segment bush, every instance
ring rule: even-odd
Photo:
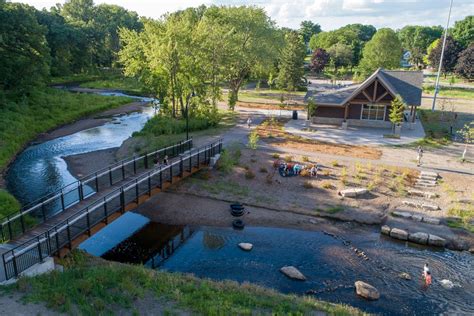
[[[277,159],[281,158],[280,157],[280,154],[276,153],[273,153],[272,156],[272,158]]]
[[[220,158],[218,162],[218,167],[217,165],[218,170],[222,171],[226,173],[232,171],[233,167],[239,163],[241,155],[241,151],[239,146],[237,145],[231,145],[231,146],[223,150],[221,154]]]
[[[0,218],[8,215],[12,213],[17,212],[20,210],[20,203],[15,199],[16,198],[7,192],[7,191],[0,189]]]
[[[247,169],[249,170],[246,170],[245,174],[245,178],[249,180],[254,179],[256,175],[255,174],[251,169]]]
[[[309,162],[309,157],[307,156],[302,156],[302,161],[305,162]]]
[[[303,177],[307,177],[311,174],[310,173],[308,169],[303,169],[302,171],[301,169],[300,175]]]
[[[285,156],[284,160],[287,162],[292,162],[294,158],[294,157],[290,155],[286,155],[288,156]]]
[[[321,187],[325,189],[335,189],[335,186],[329,182],[327,181],[323,182],[322,181]]]
[[[323,173],[323,175],[327,177],[330,176],[330,171],[329,170],[325,170]]]
[[[339,165],[338,161],[332,161],[331,164],[333,167],[338,167]]]
[[[248,140],[248,147],[253,150],[256,150],[258,145],[259,137],[257,130],[253,130],[249,135]]]
[[[163,115],[159,115],[152,118],[147,122],[142,130],[138,132],[133,133],[134,137],[138,136],[153,135],[153,136],[168,135],[186,133],[186,119],[181,119],[173,118]],[[217,125],[210,121],[212,120],[206,118],[189,117],[189,132],[203,130]]]
[[[262,173],[267,173],[268,171],[266,167],[262,167],[258,170]]]

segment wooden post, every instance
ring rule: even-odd
[[[416,113],[416,108],[417,110],[416,106],[414,106],[413,111],[412,119],[412,123],[415,123]]]
[[[344,120],[346,121],[348,117],[349,108],[349,104],[346,104],[345,109],[344,116]]]

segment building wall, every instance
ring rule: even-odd
[[[333,118],[339,118],[343,119],[344,117],[344,108],[342,107],[328,106],[318,106],[315,112],[314,116],[318,117]]]
[[[360,119],[361,111],[361,105],[359,104],[350,104],[349,107],[348,119]]]

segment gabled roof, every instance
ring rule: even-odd
[[[347,103],[360,93],[377,79],[380,81],[393,96],[400,95],[407,105],[421,105],[423,74],[421,71],[390,71],[379,68],[368,78],[360,84],[351,86],[336,90],[316,94],[312,91],[308,91],[305,97],[305,100],[312,98],[315,100],[317,104],[341,106]]]

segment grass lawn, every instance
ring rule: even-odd
[[[474,89],[469,89],[453,87],[440,87],[440,89],[438,95],[442,97],[459,98],[474,99]],[[433,84],[428,86],[424,86],[423,88],[423,92],[430,95],[434,95],[434,88]]]
[[[18,283],[0,288],[7,294],[14,291],[23,294],[23,298],[26,302],[45,303],[48,308],[61,312],[85,315],[107,315],[121,309],[131,309],[132,314],[154,314],[154,311],[133,310],[134,302],[146,296],[158,300],[164,309],[164,314],[171,314],[187,311],[193,314],[216,315],[289,314],[295,315],[314,314],[319,310],[334,315],[364,315],[361,311],[349,306],[324,302],[311,298],[292,295],[284,295],[275,291],[249,284],[226,281],[217,282],[188,275],[151,270],[142,266],[114,263],[91,257],[79,251],[75,251],[62,262],[65,267],[64,272],[55,272],[31,278],[27,277],[20,279]]]
[[[305,91],[296,91],[289,93],[285,91],[276,89],[272,90],[268,89],[260,89],[258,90],[243,90],[239,92],[239,101],[244,102],[267,103],[280,104],[281,96],[283,95],[285,100],[284,103],[286,104],[287,98],[289,104],[295,103],[295,101],[302,101],[306,93]],[[223,100],[227,100],[229,94],[225,93],[223,95]]]

